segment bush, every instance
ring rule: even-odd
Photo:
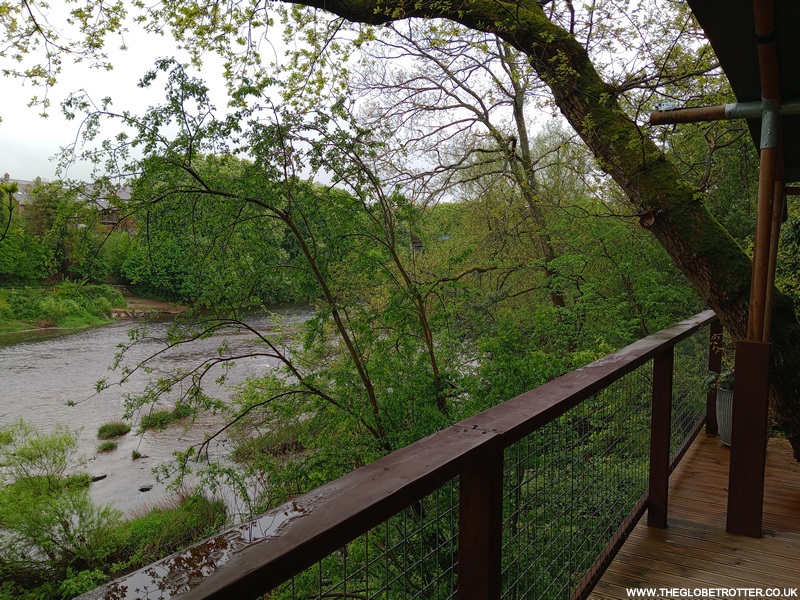
[[[101,453],[105,453],[110,452],[116,450],[118,446],[117,442],[109,440],[104,442],[99,445],[97,450]]]
[[[102,571],[95,569],[75,572],[70,568],[67,573],[67,578],[59,584],[57,592],[59,598],[70,599],[95,589],[109,579]]]
[[[140,426],[142,430],[156,429],[161,430],[165,429],[171,424],[181,419],[189,416],[191,412],[191,408],[187,405],[182,403],[178,405],[171,411],[165,410],[154,411],[142,416],[140,422]]]
[[[0,593],[16,597],[24,595],[21,591],[38,588],[51,590],[37,595],[44,597],[54,597],[53,586],[69,579],[71,571],[100,568],[121,543],[120,534],[121,513],[107,506],[99,507],[93,504],[88,493],[90,477],[83,473],[65,475],[82,463],[76,456],[77,433],[59,426],[53,434],[43,434],[24,422],[0,429],[0,476],[6,484],[0,491],[0,578],[6,582]]]
[[[0,289],[0,332],[34,328],[41,325],[78,328],[107,322],[108,316],[113,306],[125,306],[126,302],[119,291],[107,285],[90,285],[80,282],[72,282],[66,281],[52,288],[12,288]]]
[[[219,530],[225,524],[226,510],[223,500],[211,500],[199,494],[186,493],[124,522],[120,512],[107,506],[99,507],[93,504],[88,493],[91,477],[84,473],[64,475],[81,463],[75,457],[76,433],[59,426],[54,434],[44,435],[23,421],[0,429],[0,480],[6,483],[0,494],[0,600],[23,598],[67,599],[88,591],[128,569],[139,567],[180,549]],[[117,444],[109,440],[101,446]]]
[[[110,439],[123,436],[131,431],[131,426],[121,421],[115,421],[103,425],[99,427],[97,435],[99,439]]]
[[[224,502],[219,499],[211,500],[200,494],[183,492],[171,500],[166,501],[122,525],[123,537],[127,542],[121,550],[127,557],[124,567],[129,568],[149,563],[191,544],[220,530],[225,523],[226,511]]]

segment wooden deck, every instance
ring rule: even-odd
[[[768,448],[763,538],[755,539],[725,533],[728,475],[729,450],[720,444],[717,437],[708,437],[701,433],[671,477],[670,487],[668,528],[664,530],[646,527],[646,513],[589,597],[597,600],[630,599],[626,588],[753,588],[765,590],[771,588],[800,589],[800,464],[794,460],[786,439],[772,439]],[[659,593],[656,597],[670,597]]]

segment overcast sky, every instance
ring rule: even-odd
[[[61,113],[60,104],[70,93],[85,89],[96,102],[107,95],[112,97],[115,111],[130,110],[137,113],[161,101],[159,92],[164,88],[157,82],[147,90],[138,89],[137,83],[157,58],[170,57],[177,53],[172,40],[164,37],[149,36],[143,32],[133,31],[124,34],[129,50],[124,52],[117,49],[118,44],[114,39],[109,40],[109,52],[114,69],[110,71],[93,70],[84,64],[66,64],[55,88],[50,90],[51,105],[48,118],[40,117],[41,107],[27,105],[34,95],[42,95],[43,91],[19,80],[3,78],[3,98],[0,102],[0,175],[8,172],[13,179],[33,180],[38,176],[49,180],[56,179],[56,163],[52,160],[61,147],[71,144],[76,138],[79,122],[66,120]],[[222,81],[220,62],[211,58],[204,67],[202,76],[211,87],[215,104],[221,109],[225,106],[224,86]],[[91,170],[88,165],[75,165],[62,178],[87,179]],[[266,44],[264,49],[272,54],[264,57],[266,63],[275,60],[275,49]]]

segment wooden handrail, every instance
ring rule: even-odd
[[[638,341],[614,353],[414,443],[312,491],[283,506],[246,523],[237,526],[87,594],[81,598],[127,598],[127,590],[159,589],[164,598],[252,598],[271,590],[460,475],[479,471],[496,481],[498,468],[502,476],[502,454],[504,449],[667,350],[670,354],[676,344],[717,319],[712,311],[706,311],[672,327]],[[474,535],[495,555],[499,527],[483,525],[481,532],[460,531],[460,535]],[[462,594],[460,585],[459,598],[487,598],[486,593],[470,585]],[[498,577],[494,564],[485,573],[474,573],[476,580],[483,578],[491,585]],[[476,496],[475,507],[496,506],[497,498]],[[499,494],[503,485],[490,487]],[[469,517],[461,510],[462,523]]]

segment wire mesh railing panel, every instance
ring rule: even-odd
[[[304,600],[330,598],[356,598],[366,600],[394,600],[405,599],[444,600],[456,597],[456,582],[458,539],[458,480],[456,479],[351,542],[337,552],[328,556],[266,596],[270,600]]]
[[[467,596],[479,594],[506,600],[546,600],[586,595],[647,506],[655,526],[666,522],[668,487],[667,456],[677,457],[705,414],[706,396],[702,384],[708,368],[708,335],[697,331],[716,318],[708,311],[509,401],[399,450],[245,524],[240,524],[90,593],[86,599],[122,593],[128,589],[157,589],[166,599],[190,591],[194,597],[246,597],[263,593],[263,600],[354,598],[365,600],[448,600],[456,597],[459,577]],[[420,488],[436,490],[417,500]],[[671,415],[668,389],[670,378],[673,384]],[[399,506],[408,506],[387,518]]]
[[[706,412],[706,394],[703,381],[708,373],[708,359],[709,343],[706,330],[677,343],[674,349],[673,394],[671,420],[670,455],[671,462],[675,462],[676,456],[684,444]]]
[[[609,541],[646,491],[648,485],[652,379],[652,362],[648,362],[558,418],[505,450],[502,597],[515,600],[530,599],[569,598],[577,584],[592,566]]]

